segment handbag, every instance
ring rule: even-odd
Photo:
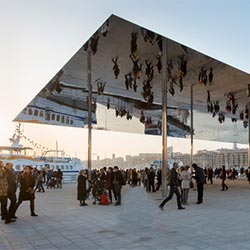
[[[190,188],[194,188],[194,185],[192,181],[190,181]]]

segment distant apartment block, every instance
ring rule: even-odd
[[[225,164],[226,168],[235,167],[243,167],[247,168],[248,164],[248,150],[246,149],[241,149],[237,148],[236,144],[235,144],[233,149],[219,149],[214,151],[202,150],[198,151],[194,156],[194,162],[196,163],[203,168],[212,166],[213,168],[220,167]],[[176,153],[175,156],[179,156],[177,157],[182,161],[184,165],[189,165],[190,163],[190,156],[191,155],[187,154]]]

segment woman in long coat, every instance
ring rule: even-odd
[[[23,173],[20,176],[20,189],[18,201],[16,205],[16,210],[23,201],[25,201],[29,200],[30,202],[30,208],[31,216],[39,216],[34,212],[35,208],[35,204],[34,200],[35,200],[34,188],[35,184],[35,180],[31,172],[31,169],[33,169],[29,166],[25,166],[24,169]]]
[[[188,196],[190,188],[191,176],[189,170],[188,172],[189,166],[185,166],[183,171],[181,172],[180,177],[181,181],[182,197],[182,201],[183,205],[188,205]]]
[[[87,195],[87,190],[86,186],[87,182],[87,174],[85,170],[81,170],[79,173],[77,187],[77,200],[81,201],[80,202],[80,206],[84,206],[89,205],[85,203],[85,202]]]

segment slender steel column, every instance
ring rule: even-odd
[[[190,162],[191,172],[193,169],[192,170],[193,159],[193,136],[194,132],[193,125],[193,87],[195,84],[195,83],[191,85],[191,135],[190,140],[191,138],[190,153]]]
[[[250,166],[250,101],[248,104],[248,169]]]
[[[167,39],[163,38],[163,44],[162,49],[163,47],[162,62],[162,197],[166,196],[167,192],[167,170],[168,172],[167,165]]]
[[[89,49],[87,52],[87,70],[88,96],[88,164],[89,178],[90,176],[91,169],[92,155],[92,93],[91,74],[91,52]]]

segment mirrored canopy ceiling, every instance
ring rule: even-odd
[[[248,94],[250,81],[250,75],[244,72],[147,29],[134,24],[112,14],[105,22],[49,82],[18,115],[13,121],[77,127],[83,127],[87,126],[88,114],[87,51],[91,50],[92,106],[92,120],[93,128],[98,129],[161,135],[162,93],[162,41],[166,38],[167,46],[167,64],[166,75],[167,79],[168,135],[176,137],[188,137],[190,133],[190,121],[191,85],[193,85],[194,105],[194,128],[195,138],[200,139],[227,141],[246,143],[247,139],[247,118],[248,112],[246,105],[249,100]]]

